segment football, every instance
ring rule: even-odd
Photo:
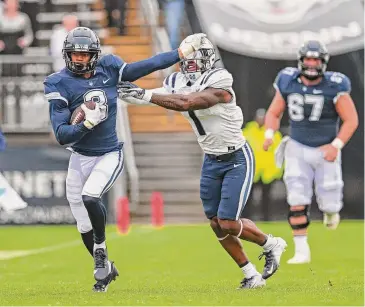
[[[72,114],[70,121],[71,126],[72,125],[75,125],[81,123],[85,118],[85,114],[80,105],[80,106],[76,108]],[[87,108],[92,110],[95,109],[96,103],[92,101],[89,101],[84,103],[85,104]]]

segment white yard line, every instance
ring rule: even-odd
[[[47,247],[29,250],[17,250],[1,251],[0,249],[0,261],[3,260],[8,260],[16,258],[29,256],[32,255],[55,251],[66,248],[77,246],[83,243],[80,237],[80,240],[77,240],[64,243]],[[117,233],[110,233],[112,234],[107,234],[107,241],[110,241],[120,237]]]

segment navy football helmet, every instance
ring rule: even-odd
[[[299,50],[297,58],[298,58],[298,68],[303,76],[310,80],[314,80],[320,77],[325,73],[329,59],[329,54],[324,44],[316,40],[310,40],[303,44]],[[309,66],[304,64],[304,58],[313,58],[322,60],[319,66],[312,67],[314,66]]]
[[[63,47],[62,53],[65,60],[66,65],[67,69],[76,74],[83,74],[88,73],[94,71],[101,52],[100,41],[97,35],[91,29],[84,27],[77,27],[68,33],[64,42]],[[90,58],[89,62],[85,64],[83,63],[73,62],[71,56],[71,52],[86,52],[90,54]]]

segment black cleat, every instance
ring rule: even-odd
[[[99,249],[94,250],[93,254],[94,260],[94,277],[96,281],[101,281],[105,279],[106,279],[109,274],[109,267],[108,263],[107,250],[102,248],[97,248]]]
[[[107,277],[103,280],[97,281],[95,285],[93,287],[93,291],[96,292],[107,292],[108,287],[111,282],[116,280],[117,276],[119,276],[119,273],[116,267],[112,261],[111,263],[111,271]]]

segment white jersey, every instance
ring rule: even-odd
[[[197,137],[199,144],[204,152],[208,154],[220,155],[235,151],[242,147],[245,143],[245,139],[242,134],[243,116],[241,109],[236,105],[236,97],[232,87],[233,79],[231,74],[226,69],[220,68],[208,70],[197,79],[193,85],[189,86],[189,81],[181,72],[176,72],[168,76],[164,81],[164,88],[168,93],[187,94],[194,92],[200,92],[208,88],[212,88],[223,89],[232,94],[232,100],[228,103],[220,103],[206,109],[185,112],[181,112],[189,121]]]

